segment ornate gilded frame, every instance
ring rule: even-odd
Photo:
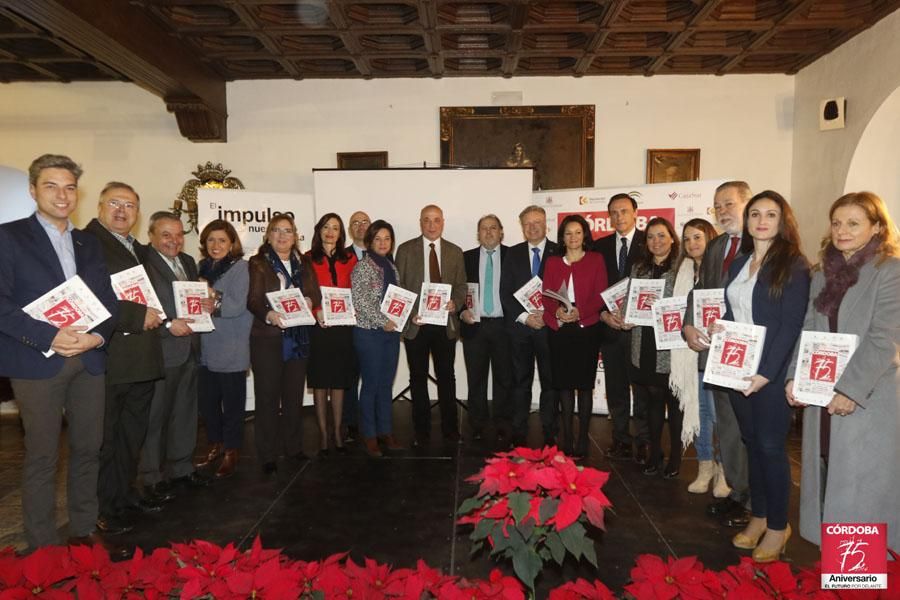
[[[646,184],[687,181],[699,181],[700,155],[700,149],[647,149]]]
[[[197,202],[198,190],[202,188],[223,189],[244,189],[244,185],[240,179],[228,176],[232,172],[224,168],[221,163],[214,164],[209,160],[205,165],[198,164],[197,170],[192,172],[195,178],[185,182],[175,200],[171,211],[180,218],[185,211],[188,215],[188,223],[185,232],[198,231],[198,206]]]

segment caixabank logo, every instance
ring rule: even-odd
[[[826,589],[887,589],[887,523],[824,523],[822,527],[822,536],[821,588]]]

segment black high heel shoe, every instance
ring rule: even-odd
[[[678,477],[679,473],[679,467],[670,464],[665,467],[663,474],[664,479],[672,479]]]

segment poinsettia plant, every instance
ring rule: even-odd
[[[458,523],[474,525],[474,529],[470,536],[473,555],[488,546],[494,559],[509,559],[518,578],[533,592],[535,582],[545,563],[552,560],[561,565],[569,554],[576,560],[583,558],[597,568],[597,560],[593,539],[589,534],[589,526],[605,530],[604,511],[612,505],[601,489],[608,479],[609,473],[578,465],[556,447],[552,446],[535,450],[523,447],[496,454],[487,460],[483,469],[466,480],[480,485],[477,493],[463,502],[458,511]]]

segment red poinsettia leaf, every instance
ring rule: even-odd
[[[604,511],[605,505],[599,500],[594,495],[583,498],[583,503],[584,509],[590,523],[601,530],[605,530],[605,526]]]
[[[581,497],[574,494],[563,494],[555,516],[554,521],[557,530],[562,530],[569,526],[577,520],[581,514],[583,505]]]
[[[551,467],[547,467],[543,468],[538,468],[534,470],[534,478],[538,486],[548,491],[561,489],[563,485],[563,481],[559,471],[555,468]]]

